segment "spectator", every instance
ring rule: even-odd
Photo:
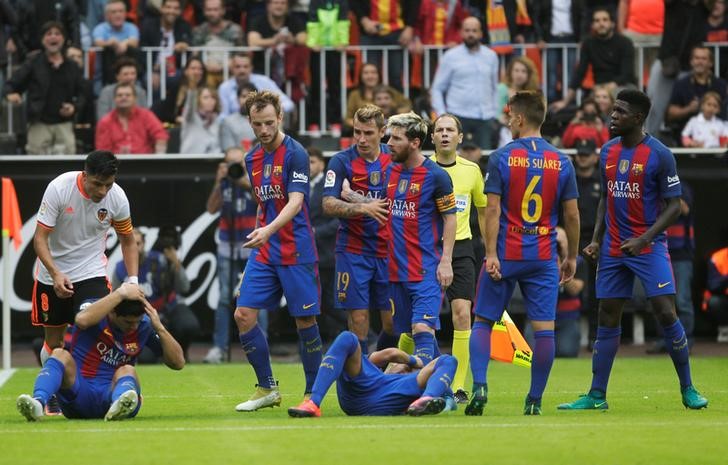
[[[139,45],[139,30],[135,24],[125,21],[127,8],[124,0],[108,0],[105,9],[105,22],[99,23],[93,30],[92,34],[94,46],[103,48],[101,64],[101,84],[107,84],[113,82],[112,75],[113,65],[120,56],[135,56],[135,50]]]
[[[422,0],[416,26],[413,40],[409,47],[411,51],[417,54],[425,53],[425,46],[435,46],[443,48],[451,48],[461,43],[460,30],[463,22],[469,15],[460,0]],[[433,77],[436,70],[440,51],[434,48],[427,51],[429,58],[429,78]]]
[[[700,106],[701,112],[690,119],[682,132],[682,145],[686,147],[718,148],[728,146],[728,124],[717,116],[722,106],[722,100],[719,94],[713,91],[708,91],[702,96]]]
[[[384,2],[377,0],[363,0],[352,2],[351,6],[361,27],[360,46],[394,46],[408,47],[413,39],[421,0],[403,0],[399,2]],[[388,52],[388,84],[401,91],[402,87],[403,54],[401,50]],[[382,56],[381,52],[369,50],[367,55],[369,60],[375,63],[380,63]]]
[[[66,60],[62,52],[65,41],[65,33],[60,23],[52,21],[44,24],[41,29],[41,42],[43,51],[29,59],[8,79],[4,86],[3,93],[9,102],[16,105],[22,102],[21,94],[27,91],[26,102],[26,112],[28,120],[28,129],[26,150],[28,154],[76,154],[76,146],[73,128],[73,120],[77,107],[84,105],[81,72],[75,62]]]
[[[614,91],[619,87],[635,84],[634,61],[634,47],[630,39],[616,32],[612,14],[608,8],[598,8],[593,11],[592,24],[594,35],[583,40],[581,44],[581,52],[578,66],[575,70],[569,83],[569,89],[565,98],[551,104],[551,111],[558,112],[573,101],[576,95],[576,90],[581,87],[588,68],[591,64],[595,83],[605,85],[610,91]]]
[[[195,105],[186,105],[181,130],[181,145],[180,154],[198,154],[221,153],[220,144],[220,122],[218,118],[219,110],[219,99],[216,91],[203,86],[198,93]]]
[[[157,102],[152,106],[152,110],[161,121],[170,124],[181,124],[183,111],[187,102],[195,102],[198,89],[205,86],[206,80],[206,71],[205,66],[201,59],[197,57],[190,57],[186,64],[180,81],[171,85],[168,89],[166,97],[164,100]]]
[[[702,309],[708,313],[708,314],[718,326],[717,342],[722,343],[728,342],[728,231],[723,230],[723,242],[725,246],[713,253],[708,261],[707,280]]]
[[[220,146],[224,152],[231,148],[237,148],[241,147],[247,152],[255,139],[255,135],[252,129],[244,102],[248,95],[252,92],[258,91],[256,87],[249,83],[238,87],[238,100],[240,108],[238,112],[232,114],[227,116],[222,120],[220,128]]]
[[[381,109],[385,118],[385,121],[391,116],[398,113],[395,107],[394,96],[394,89],[386,85],[378,85],[373,92],[373,103]]]
[[[281,100],[282,107],[284,112],[289,113],[294,110],[294,103],[271,79],[264,75],[254,73],[250,56],[245,53],[240,52],[233,55],[230,67],[231,69],[232,77],[220,85],[219,92],[221,103],[221,116],[224,117],[240,111],[240,105],[238,99],[237,91],[239,87],[249,83],[256,87],[260,91],[268,90],[278,94]]]
[[[713,0],[713,6],[707,21],[707,25],[706,42],[728,42],[728,18],[726,15],[726,9],[725,0]],[[720,64],[719,75],[724,76],[728,75],[728,49],[725,47],[721,47],[720,50],[719,60]]]
[[[11,53],[16,52],[20,62],[26,58],[29,53],[42,50],[41,38],[43,34],[42,26],[51,20],[61,24],[65,33],[65,45],[80,45],[79,17],[75,2],[71,0],[24,0],[22,1],[14,1],[17,21],[11,30],[12,44],[7,51]],[[8,14],[6,9],[4,15]]]
[[[200,328],[199,321],[191,309],[178,298],[188,293],[190,289],[190,282],[178,255],[181,239],[175,227],[162,227],[159,231],[158,241],[151,250],[146,251],[144,234],[136,227],[133,232],[139,255],[139,266],[138,283],[149,303],[158,311],[161,321],[181,347],[185,360],[189,361],[188,349],[193,339],[199,334]],[[126,280],[128,274],[123,260],[117,263],[112,278],[112,285],[115,290]],[[157,363],[157,356],[146,347],[139,356],[140,363]]]
[[[610,138],[607,126],[604,124],[599,116],[599,110],[595,100],[588,98],[583,100],[579,110],[564,132],[562,140],[562,147],[571,148],[575,146],[577,139],[587,140],[591,140],[599,147],[605,144]]]
[[[617,31],[632,40],[633,44],[644,47],[642,74],[637,76],[640,86],[645,75],[650,69],[658,54],[660,41],[664,30],[665,0],[619,0],[617,19]],[[639,57],[635,53],[634,71],[640,74]]]
[[[182,66],[182,53],[186,52],[192,41],[192,31],[190,25],[181,16],[181,0],[162,0],[160,15],[147,15],[141,25],[141,47],[160,47],[164,50],[159,53],[153,53],[152,80],[152,86],[156,91],[159,87],[160,75],[163,63],[166,74],[165,79],[177,77]],[[145,57],[142,63],[146,63]]]
[[[114,99],[116,108],[99,120],[96,129],[96,145],[98,150],[108,150],[118,154],[149,154],[154,153],[161,154],[166,152],[168,136],[161,123],[151,111],[137,106],[135,89],[132,84],[116,84]]]
[[[437,114],[450,113],[458,117],[463,127],[464,141],[471,140],[484,149],[490,149],[493,145],[494,120],[498,113],[497,104],[494,98],[497,94],[498,74],[498,58],[494,52],[480,43],[483,36],[481,24],[477,18],[470,17],[464,20],[461,32],[463,43],[447,51],[443,56],[433,82],[431,90],[433,108]]]
[[[504,111],[510,98],[518,91],[527,90],[534,91],[539,90],[538,77],[538,72],[534,63],[527,56],[518,56],[511,59],[506,68],[505,82],[498,84],[497,104],[498,118],[505,125]]]
[[[697,115],[700,109],[700,100],[707,91],[714,91],[719,95],[722,102],[726,102],[727,82],[721,78],[713,76],[713,62],[711,50],[701,44],[693,48],[690,62],[691,74],[677,80],[674,85],[667,110],[666,121],[679,135],[686,123],[692,116]],[[721,119],[725,119],[725,109],[721,108],[718,115]]]
[[[600,85],[595,85],[593,89],[592,96],[598,107],[599,117],[608,129],[611,119],[611,113],[615,100],[613,95],[606,86]]]
[[[122,56],[116,62],[114,66],[115,74],[115,82],[108,84],[102,88],[96,103],[96,118],[99,120],[114,108],[114,93],[117,83],[123,83],[133,85],[135,89],[139,106],[147,108],[147,95],[145,90],[138,82],[138,66],[136,61],[132,58],[128,56]]]
[[[373,92],[375,87],[381,84],[381,76],[380,71],[377,65],[372,63],[366,63],[361,67],[358,81],[359,83],[358,87],[350,92],[348,97],[347,104],[346,125],[349,129],[353,127],[353,119],[355,111],[368,103],[373,103]],[[397,113],[403,113],[411,110],[411,104],[405,96],[394,88],[394,98],[397,108]]]
[[[193,37],[192,42],[193,46],[214,47],[232,47],[244,45],[243,31],[240,26],[224,18],[225,9],[223,0],[204,0],[204,11],[205,21],[193,29]],[[217,88],[223,78],[223,64],[227,57],[226,52],[210,52],[206,54],[205,64],[208,73],[207,87]]]
[[[82,75],[80,82],[82,98],[77,101],[77,106],[74,116],[76,144],[77,154],[85,154],[93,151],[95,145],[93,140],[96,117],[95,110],[93,103],[94,99],[93,83]],[[66,48],[66,58],[71,61],[77,64],[82,74],[84,67],[84,54],[82,49],[73,46]]]

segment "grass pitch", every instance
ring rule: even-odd
[[[624,464],[726,464],[728,450],[728,358],[694,358],[692,362],[695,385],[710,401],[708,410],[688,411],[682,407],[676,377],[668,357],[617,359],[608,390],[609,411],[561,412],[554,409],[558,403],[570,401],[588,389],[591,373],[590,359],[556,360],[544,399],[544,416],[526,418],[521,413],[529,382],[529,370],[492,361],[489,373],[489,401],[483,417],[465,417],[462,410],[431,417],[346,417],[339,408],[333,388],[322,405],[322,419],[288,419],[286,409],[301,402],[304,376],[299,364],[274,365],[274,372],[280,381],[284,407],[238,414],[233,407],[252,393],[254,381],[251,367],[239,364],[217,366],[191,365],[177,373],[160,366],[139,367],[144,403],[137,419],[110,424],[97,420],[67,420],[62,417],[45,418],[40,423],[28,423],[15,409],[15,398],[22,393],[31,393],[37,369],[19,369],[0,390],[0,464],[132,465],[137,464],[296,464],[379,465],[398,464],[577,464],[581,465]]]

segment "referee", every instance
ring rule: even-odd
[[[486,199],[482,174],[478,165],[459,156],[456,149],[463,139],[463,132],[460,120],[452,114],[444,113],[434,121],[433,140],[435,147],[435,155],[431,158],[451,176],[456,202],[457,229],[452,261],[454,278],[446,293],[451,306],[454,331],[452,349],[452,354],[459,362],[452,385],[457,403],[468,403],[468,395],[464,388],[465,378],[469,368],[469,341],[471,330],[471,312],[476,276],[476,265],[470,225],[470,216],[471,204],[476,206],[481,237],[485,240],[485,213]]]

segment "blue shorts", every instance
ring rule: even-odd
[[[320,281],[317,263],[294,265],[272,265],[261,263],[254,259],[247,261],[240,288],[240,294],[237,300],[237,306],[258,309],[277,310],[282,294],[286,297],[289,313],[293,317],[311,316],[320,314]]]
[[[389,288],[392,301],[393,322],[395,334],[412,333],[412,324],[423,323],[434,329],[440,329],[439,314],[443,299],[443,292],[438,282],[434,278],[417,282],[391,282]]]
[[[596,277],[596,298],[601,299],[630,299],[633,295],[634,277],[638,277],[642,283],[647,297],[675,294],[675,282],[671,262],[666,247],[656,242],[652,252],[636,256],[612,257],[605,253],[600,255]]]
[[[110,381],[89,380],[83,377],[78,370],[74,384],[70,389],[61,389],[58,393],[58,399],[64,416],[68,418],[81,419],[103,418],[110,407],[112,402],[112,385]],[[136,409],[130,414],[130,418],[136,416],[142,404],[141,395]]]
[[[358,378],[367,376],[364,372],[353,378],[349,377],[343,370],[337,382],[337,395],[341,409],[348,415],[371,415],[376,416],[399,415],[404,413],[409,405],[415,400],[420,397],[423,391],[417,383],[417,373],[401,375],[392,374],[381,376],[376,384],[363,388],[358,383]]]
[[[360,255],[340,251],[336,256],[336,281],[335,286],[336,308],[350,310],[389,310],[391,306],[389,300],[389,283],[387,265],[387,259]]]
[[[477,288],[474,311],[476,315],[491,321],[499,321],[509,302],[517,282],[524,299],[528,319],[535,321],[555,321],[560,277],[556,260],[529,260],[523,261],[505,260],[500,262],[502,279],[495,282],[485,270],[485,261],[481,270]]]

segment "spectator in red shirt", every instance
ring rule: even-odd
[[[609,136],[608,129],[599,116],[599,107],[591,97],[583,100],[580,108],[575,117],[567,127],[562,138],[562,146],[568,148],[574,147],[577,139],[592,140],[598,148],[609,140]]]
[[[114,95],[115,109],[106,114],[98,123],[96,129],[96,150],[108,150],[118,154],[138,154],[165,153],[169,137],[158,118],[151,111],[136,105],[136,91],[133,85],[125,83],[120,83],[115,87]]]

